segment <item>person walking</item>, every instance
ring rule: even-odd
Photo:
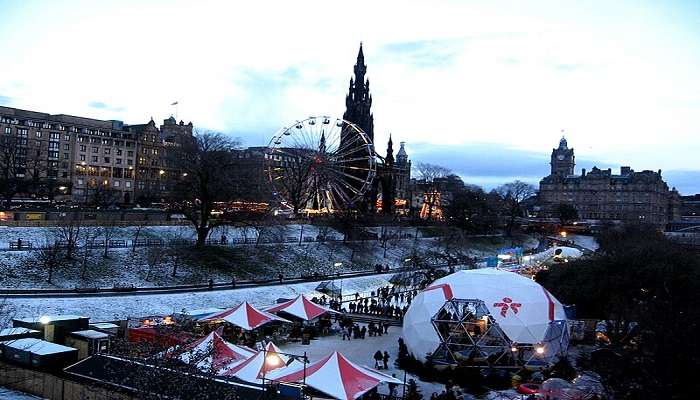
[[[377,350],[374,355],[373,357],[375,361],[374,367],[377,369],[381,369],[381,364],[383,360],[383,355],[381,351],[379,350]]]
[[[383,363],[383,367],[386,371],[388,368],[388,362],[390,357],[387,351],[384,351],[382,358]]]

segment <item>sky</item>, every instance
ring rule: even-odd
[[[576,154],[576,169],[598,167],[662,170],[664,178],[684,195],[700,192],[700,2],[675,0],[487,1],[266,1],[244,2],[208,1],[0,1],[0,105],[58,114],[62,113],[102,119],[117,119],[134,124],[162,120],[172,114],[202,130],[217,130],[241,139],[246,146],[267,144],[277,130],[312,115],[342,116],[345,97],[360,41],[363,45],[373,99],[376,149],[383,150],[390,132],[395,142],[404,141],[412,161],[437,163],[451,169],[467,182],[490,188],[517,178],[534,183],[549,173],[549,155],[563,133]]]

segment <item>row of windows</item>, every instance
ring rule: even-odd
[[[116,188],[121,187],[122,187],[122,182],[117,180],[113,180],[112,186]],[[92,179],[88,181],[88,185],[93,187],[97,185],[97,181],[94,179]],[[130,181],[126,181],[124,182],[123,183],[123,187],[127,188],[131,188],[132,184]],[[77,179],[78,185],[84,185],[86,181],[83,179]],[[102,183],[103,185],[107,185],[109,184],[109,180],[103,180]]]

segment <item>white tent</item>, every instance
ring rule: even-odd
[[[275,313],[283,312],[308,321],[318,317],[326,313],[338,313],[335,311],[314,303],[307,298],[302,294],[293,299],[266,309],[265,311],[271,313]]]
[[[402,382],[390,376],[381,373],[372,369],[354,364],[338,352],[334,352],[329,355],[305,367],[301,364],[296,367],[290,367],[285,370],[276,371],[270,375],[269,379],[280,382],[303,382],[312,387],[337,399],[346,400],[353,400],[382,383],[388,383],[401,384]]]
[[[265,324],[275,321],[286,322],[291,322],[273,314],[259,310],[247,302],[243,302],[237,306],[217,314],[211,314],[199,320],[200,322],[215,321],[222,320],[240,327],[245,330],[253,330]]]
[[[208,335],[196,341],[186,345],[173,347],[165,351],[163,355],[170,357],[175,357],[188,364],[193,364],[201,370],[206,371],[217,372],[225,366],[242,361],[249,358],[255,354],[255,351],[246,347],[235,345],[224,340],[220,335],[219,330],[212,332]]]
[[[258,351],[245,361],[231,364],[230,366],[221,369],[220,375],[225,376],[234,376],[247,382],[256,383],[264,383],[263,378],[271,372],[286,368],[289,364],[290,366],[295,365],[296,361],[289,362],[289,357],[283,354],[279,354],[280,352],[279,348],[270,341],[265,347],[264,351]]]
[[[532,280],[515,273],[494,269],[460,270],[436,281],[416,296],[404,318],[404,339],[409,350],[417,359],[424,360],[447,341],[445,336],[453,334],[455,328],[446,326],[451,324],[464,327],[459,342],[465,351],[482,355],[480,346],[491,346],[487,356],[499,350],[502,356],[512,357],[502,350],[515,345],[529,348],[532,355],[539,347],[538,356],[545,359],[565,352],[568,341],[566,330],[566,317],[562,305],[544,288]],[[470,331],[466,330],[469,324],[475,327]],[[442,319],[446,327],[440,329]]]

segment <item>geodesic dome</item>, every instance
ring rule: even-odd
[[[557,356],[565,354],[568,347],[568,334],[564,310],[561,304],[544,288],[532,280],[515,273],[489,268],[485,269],[459,271],[437,280],[416,296],[404,318],[403,329],[405,343],[413,356],[422,361],[430,359],[436,364],[484,365],[493,366],[543,366],[555,360]]]

